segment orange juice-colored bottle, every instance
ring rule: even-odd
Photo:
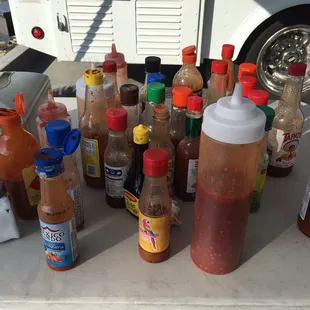
[[[227,81],[226,93],[227,95],[231,95],[234,87],[234,65],[232,60],[234,53],[235,46],[231,44],[224,44],[222,47],[222,59],[226,61],[228,65],[227,73],[228,83]]]
[[[1,128],[0,143],[0,177],[4,182],[17,217],[24,220],[33,219],[37,217],[36,207],[40,199],[40,191],[38,178],[35,173],[34,160],[33,154],[39,149],[39,145],[33,135],[23,129],[20,116],[25,113],[25,103],[23,94],[15,94],[15,104],[16,110],[0,108],[0,124]]]

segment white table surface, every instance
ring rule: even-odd
[[[193,203],[181,204],[183,226],[172,228],[171,243],[171,256],[168,261],[158,264],[149,264],[140,259],[137,248],[137,220],[124,210],[115,210],[106,206],[104,191],[87,188],[83,185],[83,197],[85,212],[85,229],[79,233],[80,255],[80,264],[72,270],[62,273],[51,271],[46,265],[38,222],[21,222],[22,239],[8,242],[0,245],[0,309],[50,309],[54,310],[71,309],[110,309],[114,310],[133,309],[143,310],[154,309],[247,309],[310,309],[310,241],[297,229],[296,220],[307,181],[310,175],[310,119],[310,106],[303,107],[306,117],[305,128],[295,166],[291,176],[281,179],[267,178],[261,209],[258,213],[250,216],[241,266],[231,274],[220,276],[210,275],[200,270],[192,263],[189,253],[193,215]],[[75,121],[77,115],[75,98],[61,98],[71,112]]]

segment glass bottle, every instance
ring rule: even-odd
[[[240,81],[240,78],[243,76],[252,76],[256,78],[256,76],[257,66],[255,64],[251,63],[241,63],[239,67],[238,74],[238,81]]]
[[[257,84],[257,80],[255,77],[251,76],[241,76],[239,80],[239,81],[242,85],[242,96],[246,98],[248,98],[248,93],[253,90],[255,90]]]
[[[203,111],[203,101],[201,97],[196,96],[192,96],[188,98],[187,106],[186,121],[185,137],[178,145],[176,149],[175,170],[175,193],[178,198],[184,201],[194,201],[195,199],[197,174],[199,153],[200,139]]]
[[[139,202],[139,253],[142,259],[150,263],[157,263],[167,260],[169,256],[170,244],[170,221],[172,205],[172,202],[168,192],[166,175],[168,170],[168,152],[159,148],[153,148],[144,152],[143,159],[143,168],[145,176],[145,180]]]
[[[173,190],[174,175],[175,157],[175,149],[173,144],[170,138],[170,118],[169,111],[168,107],[163,104],[157,104],[154,108],[153,136],[149,144],[149,148],[160,148],[164,149],[168,152],[169,156],[168,167],[169,167],[167,177],[168,181],[168,185],[169,195],[172,196]]]
[[[130,148],[133,147],[133,128],[137,126],[139,123],[139,89],[137,85],[131,84],[125,84],[121,86],[120,91],[120,99],[121,107],[125,109],[127,113],[127,128],[126,133],[128,144]]]
[[[179,71],[175,74],[172,85],[173,88],[177,86],[186,86],[192,89],[195,95],[202,96],[203,86],[203,79],[200,73],[196,67],[197,56],[195,52],[197,47],[193,45],[187,47],[182,50],[182,58],[183,64]]]
[[[269,97],[269,93],[263,90],[255,89],[254,90],[250,90],[248,93],[248,99],[252,100],[256,105],[257,106],[267,106],[268,104]]]
[[[71,269],[76,265],[78,257],[78,243],[74,212],[74,204],[72,199],[67,192],[65,181],[63,177],[64,168],[63,161],[62,152],[53,148],[45,148],[38,151],[35,155],[36,172],[40,178],[41,196],[37,211],[39,216],[42,237],[45,250],[46,261],[48,265],[52,270],[63,271]]]
[[[40,199],[40,191],[39,180],[35,172],[34,161],[34,153],[40,149],[39,145],[33,135],[23,129],[20,115],[25,114],[25,100],[23,94],[20,93],[15,95],[14,99],[15,105],[15,110],[0,108],[0,124],[1,128],[0,143],[0,179],[3,180],[16,215],[19,218],[25,220],[35,219],[37,215],[36,207]]]
[[[310,207],[309,209],[310,201],[310,180],[309,180],[306,188],[305,193],[303,198],[300,212],[298,218],[297,223],[300,230],[302,232],[307,236],[310,237]]]
[[[96,188],[104,188],[105,184],[104,156],[104,152],[107,145],[108,133],[106,126],[106,116],[107,106],[104,94],[103,83],[103,76],[101,72],[97,70],[86,70],[84,74],[84,78],[86,86],[85,110],[80,120],[79,128],[81,132],[81,152],[82,158],[84,179],[87,185]]]
[[[113,109],[109,109],[106,114],[107,124],[109,135],[108,143],[105,152],[105,161],[106,193],[106,200],[108,205],[114,208],[125,208],[124,189],[124,185],[131,162],[131,152],[128,145],[125,132],[127,127],[127,113],[125,109],[121,108],[115,108]]]
[[[120,99],[119,88],[117,84],[117,66],[115,61],[111,60],[107,60],[102,63],[102,67],[103,73],[113,81],[114,87],[114,99],[115,101],[113,102],[110,100],[107,99],[112,96],[107,96],[107,91],[105,91],[105,96],[107,100],[107,107],[109,108],[113,108],[120,107]]]
[[[72,199],[74,203],[74,209],[76,226],[79,231],[84,225],[84,219],[83,200],[82,196],[81,187],[80,174],[73,154],[63,157],[64,169],[63,176],[66,184],[67,192]],[[46,129],[48,144],[50,147],[58,148],[61,152],[63,149],[64,142],[68,134],[71,130],[70,122],[63,120],[56,120],[50,122],[46,125]],[[77,129],[77,139],[79,140],[80,135]]]
[[[164,104],[165,102],[165,85],[161,83],[157,82],[156,83],[152,83],[148,84],[147,89],[147,100],[145,110],[145,121],[144,125],[148,127],[150,132],[150,138],[152,138],[153,124],[154,107],[159,104]]]
[[[211,274],[225,274],[233,271],[239,266],[243,247],[252,194],[254,186],[259,157],[261,153],[262,143],[266,118],[263,112],[256,108],[253,102],[242,97],[242,86],[237,82],[232,97],[223,97],[215,104],[208,106],[204,112],[200,145],[195,204],[194,223],[191,245],[191,258],[198,267]]]
[[[284,87],[283,92],[278,105],[275,111],[275,116],[272,129],[269,134],[268,144],[268,148],[271,153],[270,161],[267,172],[268,176],[281,177],[288,176],[292,171],[296,157],[304,123],[304,116],[300,108],[302,90],[303,82],[307,66],[303,63],[295,62],[290,64],[288,71],[288,77]]]
[[[207,99],[205,105],[205,107],[215,103],[221,98],[226,96],[227,74],[228,63],[224,60],[214,60],[212,61],[211,70],[211,77],[208,83]]]
[[[235,46],[230,44],[224,44],[222,47],[222,59],[227,62],[228,66],[227,71],[228,80],[226,90],[226,95],[230,95],[232,94],[235,82],[234,81],[234,65],[232,60],[234,53]]]
[[[149,131],[147,127],[140,124],[133,129],[134,142],[132,162],[124,186],[124,194],[126,206],[127,210],[138,218],[139,212],[138,204],[142,189],[144,181],[143,164],[143,153],[148,149],[149,143]]]
[[[274,109],[270,107],[262,105],[256,106],[265,113],[266,117],[265,134],[263,142],[263,146],[261,154],[258,165],[254,190],[251,203],[250,210],[251,213],[254,213],[258,211],[260,207],[262,195],[266,177],[270,156],[267,150],[268,140],[268,134],[272,127],[273,120],[275,115]]]
[[[171,122],[170,137],[173,144],[176,149],[179,142],[184,138],[185,128],[186,110],[188,97],[192,95],[192,91],[189,87],[183,86],[178,86],[172,89],[172,101],[171,118]]]

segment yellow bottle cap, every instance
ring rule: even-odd
[[[134,139],[134,143],[141,145],[142,144],[147,144],[149,141],[149,131],[148,127],[145,126],[141,124],[135,127],[134,127],[133,131]]]
[[[98,86],[102,84],[103,82],[103,75],[101,71],[97,69],[89,69],[84,72],[84,81],[85,85],[90,86]]]

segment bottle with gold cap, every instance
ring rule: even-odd
[[[106,117],[107,105],[104,93],[103,82],[103,76],[100,70],[95,69],[93,70],[86,70],[84,74],[84,80],[86,87],[85,110],[81,117],[79,127],[81,134],[81,148],[84,179],[87,185],[97,188],[104,188],[105,184],[104,156],[104,152],[107,145],[108,137],[108,133],[106,125]]]
[[[127,178],[124,185],[124,194],[126,207],[128,211],[132,214],[137,217],[139,216],[139,210],[138,203],[142,189],[144,181],[143,164],[143,153],[148,149],[149,143],[149,128],[141,124],[133,128],[134,145],[132,161],[130,170],[129,170]]]

